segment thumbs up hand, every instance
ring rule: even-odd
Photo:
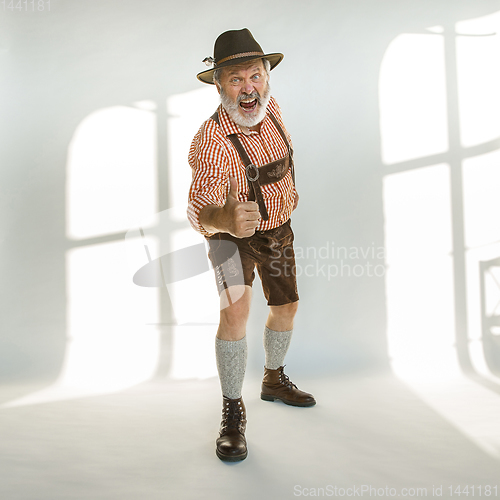
[[[222,210],[222,223],[225,231],[235,237],[240,238],[248,237],[253,235],[260,222],[260,215],[257,203],[253,201],[241,202],[238,199],[237,180],[233,177],[230,178],[230,189],[224,206]]]

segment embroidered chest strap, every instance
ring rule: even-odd
[[[227,136],[237,151],[245,167],[246,173],[246,178],[249,185],[249,201],[256,201],[259,206],[259,211],[263,220],[267,221],[269,217],[260,186],[277,182],[284,178],[291,167],[292,180],[295,186],[295,181],[293,161],[293,151],[289,144],[285,134],[282,128],[274,115],[270,112],[270,118],[286,144],[289,154],[284,158],[259,167],[252,164],[244,148],[236,134],[232,134]],[[219,126],[220,124],[217,110],[211,117]]]

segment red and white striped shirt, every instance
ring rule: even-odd
[[[283,124],[280,108],[272,96],[268,103],[266,116],[261,123],[260,132],[250,130],[248,135],[243,133],[241,128],[232,121],[221,105],[218,109],[220,127],[215,121],[210,119],[204,122],[192,142],[188,159],[193,175],[189,198],[187,214],[192,227],[203,235],[210,236],[215,233],[207,232],[199,222],[199,213],[202,208],[208,205],[224,206],[229,189],[229,177],[235,177],[238,183],[238,198],[240,202],[248,201],[248,185],[243,164],[238,153],[227,136],[236,133],[252,163],[258,167],[285,157],[288,153],[288,149],[283,139],[269,117],[270,110],[284,130],[291,147],[291,139]],[[276,183],[260,186],[269,216],[269,221],[261,221],[256,230],[261,231],[275,228],[286,222],[289,218],[293,209],[295,192],[290,168],[285,177]]]

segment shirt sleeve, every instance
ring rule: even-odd
[[[198,232],[205,236],[211,236],[215,233],[207,232],[199,220],[199,212],[208,205],[224,206],[227,195],[229,180],[229,168],[226,147],[222,139],[222,135],[217,132],[217,124],[212,120],[207,120],[202,126],[194,138],[191,145],[188,160],[192,170],[192,181],[189,193],[187,215],[191,226]]]

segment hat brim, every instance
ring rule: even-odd
[[[201,72],[197,75],[197,79],[204,83],[210,84],[214,84],[213,79],[213,74],[216,70],[221,68],[239,64],[249,61],[260,59],[266,59],[269,61],[271,70],[275,68],[282,60],[284,57],[284,55],[280,53],[273,53],[271,54],[266,54],[264,55],[243,57],[226,61],[214,68]]]

